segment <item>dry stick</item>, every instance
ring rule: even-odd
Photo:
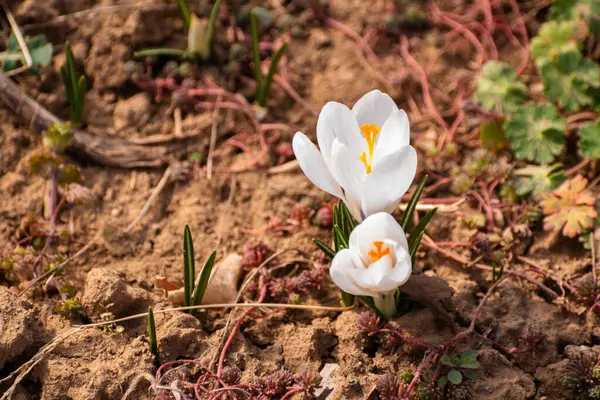
[[[0,385],[14,379],[14,381],[10,388],[4,393],[0,400],[7,400],[11,399],[14,392],[18,385],[39,362],[43,360],[45,356],[51,353],[59,344],[70,336],[82,330],[82,328],[75,328],[59,335],[52,339],[52,341],[43,346],[32,358],[6,377],[0,380]]]
[[[592,268],[594,284],[595,288],[598,282],[598,276],[596,268],[597,268],[596,263],[596,250],[595,245],[596,247],[595,238],[595,233],[593,230],[590,234],[591,249],[592,263]]]
[[[147,143],[137,143],[120,139],[99,137],[81,130],[71,129],[73,136],[71,149],[85,159],[102,165],[123,168],[151,167],[155,168],[167,165],[170,157],[183,151],[197,139],[198,135],[188,136],[180,138],[173,137],[165,138],[162,134],[159,140],[152,140]],[[5,104],[10,109],[22,120],[30,125],[31,129],[37,132],[42,132],[47,130],[49,126],[64,122],[57,117],[25,93],[0,70],[0,102]]]
[[[214,151],[216,146],[217,126],[217,121],[219,113],[219,107],[215,106],[212,116],[211,133],[210,140],[209,149],[206,168],[207,168],[207,179],[210,180],[212,179],[212,171]],[[220,103],[222,100],[222,96],[220,93],[215,103]]]
[[[25,40],[19,27],[5,0],[2,0],[2,7],[4,10],[12,30],[23,54],[25,59],[25,64],[20,67],[10,71],[6,72],[6,76],[12,76],[28,70],[30,69],[33,64],[32,58],[29,50]]]
[[[172,174],[172,170],[170,165],[165,171],[159,182],[152,192],[142,209],[137,216],[134,221],[132,221],[130,225],[126,227],[125,232],[127,233],[131,231],[135,226],[145,215],[160,193],[164,188],[168,182]]]

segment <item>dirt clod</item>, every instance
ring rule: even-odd
[[[0,372],[7,361],[13,361],[27,351],[31,353],[32,347],[36,340],[36,332],[38,329],[35,316],[31,306],[27,301],[23,300],[6,288],[0,286]]]
[[[130,286],[118,273],[110,269],[102,268],[92,269],[87,275],[83,296],[81,300],[90,316],[98,316],[103,313],[110,312],[114,314],[116,318],[125,316],[129,314],[143,312],[149,306],[149,298],[148,293],[144,290]]]

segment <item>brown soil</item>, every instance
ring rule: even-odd
[[[163,170],[110,168],[73,157],[83,174],[83,184],[97,199],[91,207],[69,206],[59,216],[57,228],[63,238],[48,251],[49,259],[71,256],[96,237],[103,238],[68,264],[58,282],[73,286],[86,311],[82,320],[69,321],[56,312],[61,297],[55,292],[43,293],[44,284],[22,297],[16,296],[31,279],[34,255],[24,254],[22,263],[15,267],[13,280],[0,287],[0,380],[29,360],[44,345],[81,322],[99,321],[105,312],[119,317],[173,306],[155,284],[159,275],[179,285],[182,281],[182,232],[187,223],[194,236],[198,264],[216,247],[219,260],[234,252],[244,256],[247,243],[261,241],[275,251],[296,248],[309,254],[308,265],[290,252],[274,263],[294,275],[321,259],[311,239],[331,240],[329,230],[307,223],[284,232],[260,231],[275,216],[286,224],[296,204],[314,205],[330,199],[311,184],[300,171],[270,175],[266,169],[278,163],[278,154],[267,155],[263,165],[237,175],[221,171],[226,168],[244,167],[251,158],[229,147],[216,157],[212,180],[195,164],[181,159],[186,179],[168,183],[146,215],[129,233],[124,230],[136,217],[161,178]],[[10,6],[27,35],[43,33],[56,45],[53,62],[37,74],[15,78],[22,89],[62,119],[68,119],[68,104],[57,72],[64,61],[62,38],[70,39],[76,58],[82,60],[91,86],[86,103],[87,132],[130,140],[174,132],[171,104],[168,96],[160,101],[133,84],[124,68],[136,49],[153,46],[185,47],[185,31],[175,5],[146,10],[141,4],[164,4],[161,0],[138,1],[139,7],[101,12],[102,7],[122,2],[27,0]],[[456,350],[479,349],[478,379],[468,386],[471,399],[571,399],[561,382],[566,365],[583,353],[600,353],[597,317],[585,313],[587,307],[551,301],[532,284],[511,278],[490,297],[477,321],[477,331],[509,349],[520,346],[520,339],[532,328],[544,333],[544,350],[533,354],[508,354],[475,335],[459,343]],[[277,311],[265,318],[266,309],[245,320],[227,355],[225,365],[240,368],[243,382],[253,384],[282,367],[296,374],[337,366],[325,382],[332,382],[330,398],[362,399],[375,396],[375,382],[385,373],[417,368],[425,353],[423,349],[401,345],[391,351],[378,343],[370,347],[369,340],[355,329],[358,310],[340,312],[310,311]],[[92,328],[76,332],[58,345],[20,382],[13,399],[119,399],[135,383],[130,399],[153,398],[156,393],[149,389],[143,374],[154,374],[159,364],[148,347],[145,318],[122,323],[123,333]],[[301,32],[290,35],[287,68],[289,82],[316,111],[330,99],[350,104],[372,88],[387,90],[403,108],[409,109],[406,94],[417,91],[419,81],[398,70],[397,39],[382,37],[374,47],[382,62],[377,72],[366,67],[354,41],[337,31],[319,25],[297,11]],[[469,269],[423,247],[414,273],[439,278],[429,294],[414,288],[414,305],[391,323],[413,337],[440,343],[467,327],[482,296],[490,286],[488,273]],[[15,243],[15,234],[24,218],[43,215],[45,179],[29,175],[24,160],[42,146],[41,137],[19,121],[10,110],[1,109],[0,120],[0,244]],[[224,335],[229,311],[210,311],[195,317],[181,312],[156,315],[160,363],[194,358],[207,367],[214,360]],[[564,277],[589,271],[590,255],[578,245],[535,232],[527,256]],[[454,87],[459,79],[477,73],[461,60],[470,54],[448,54],[433,62],[430,40],[438,28],[409,31],[417,56],[438,88]],[[268,104],[268,122],[286,122],[314,135],[315,118],[275,85]],[[363,0],[331,0],[328,13],[360,33],[369,16],[384,12],[383,1],[367,6]],[[465,241],[469,235],[453,213],[437,215],[427,233],[437,241]],[[183,109],[182,133],[210,135],[213,111]],[[222,110],[216,122],[220,146],[226,137],[252,129],[246,118]],[[421,170],[434,168],[424,155],[433,132],[412,109],[412,141],[421,153]],[[301,295],[301,304],[337,305],[336,292],[328,277],[324,279],[326,289]],[[250,92],[247,84],[220,74],[217,68],[207,67],[207,75],[233,91]],[[179,370],[180,379],[195,382],[198,370]],[[207,16],[208,2],[191,2],[198,13]],[[60,15],[96,9],[97,13],[57,19]],[[290,143],[293,132],[281,130],[279,143]],[[459,210],[467,215],[478,211],[466,203]],[[192,147],[188,151],[206,154],[207,148]],[[244,311],[235,311],[233,323]],[[278,21],[276,31],[285,32]],[[387,76],[387,88],[380,80]]]

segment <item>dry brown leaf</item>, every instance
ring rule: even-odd
[[[214,304],[231,303],[235,301],[238,290],[238,283],[240,279],[242,271],[242,258],[239,254],[231,253],[219,262],[215,264],[205,293],[203,299],[202,304]]]

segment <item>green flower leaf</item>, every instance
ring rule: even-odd
[[[454,363],[452,359],[449,355],[443,355],[440,360],[440,362],[444,365],[450,366],[454,366]]]
[[[541,72],[544,86],[543,91],[546,96],[552,101],[557,103],[567,111],[576,111],[581,107],[593,104],[594,100],[588,91],[591,88],[596,88],[600,87],[600,66],[594,62],[588,59],[582,59],[581,55],[577,52],[562,53],[558,56],[555,62],[550,62],[542,67]]]
[[[530,45],[530,50],[539,68],[554,60],[561,54],[571,52],[579,52],[579,45],[576,39],[576,21],[568,20],[563,21],[550,21],[543,24],[540,29],[538,36],[533,38]]]
[[[452,369],[447,375],[448,380],[455,385],[457,385],[461,383],[462,381],[462,375],[458,370],[454,369]]]
[[[580,139],[579,144],[579,148],[580,152],[583,157],[590,158],[595,160],[600,159],[600,120],[594,123],[590,123],[580,128],[579,133]]]
[[[475,94],[475,98],[481,103],[484,108],[490,111],[509,113],[513,112],[527,100],[527,88],[525,84],[519,80],[518,75],[509,65],[502,62],[494,61],[489,61],[484,66],[479,77]]]
[[[549,104],[539,104],[529,103],[520,108],[505,122],[504,127],[505,131],[517,158],[533,161],[543,164],[548,164],[553,161],[554,157],[562,152],[565,142],[564,134],[566,127],[566,123],[564,118],[560,117],[554,107]]]
[[[461,364],[462,366],[462,362],[468,360],[476,360],[476,359],[478,355],[478,351],[476,350],[470,349],[472,350],[467,350],[461,353],[460,360],[461,360]]]
[[[52,44],[48,43],[44,35],[39,35],[34,37],[25,37],[25,42],[31,56],[32,64],[30,69],[32,72],[36,72],[39,66],[48,65],[51,60],[53,49]],[[17,68],[21,65],[25,65],[25,59],[14,33],[11,33],[7,45],[6,51],[0,54],[0,60],[2,63],[2,69],[5,71],[9,71]]]
[[[518,177],[515,184],[516,194],[521,197],[531,194],[536,195],[550,191],[551,191],[559,187],[565,179],[564,171],[562,169],[562,164],[558,163],[548,166],[540,166],[530,165],[520,169],[515,170],[514,174]]]

